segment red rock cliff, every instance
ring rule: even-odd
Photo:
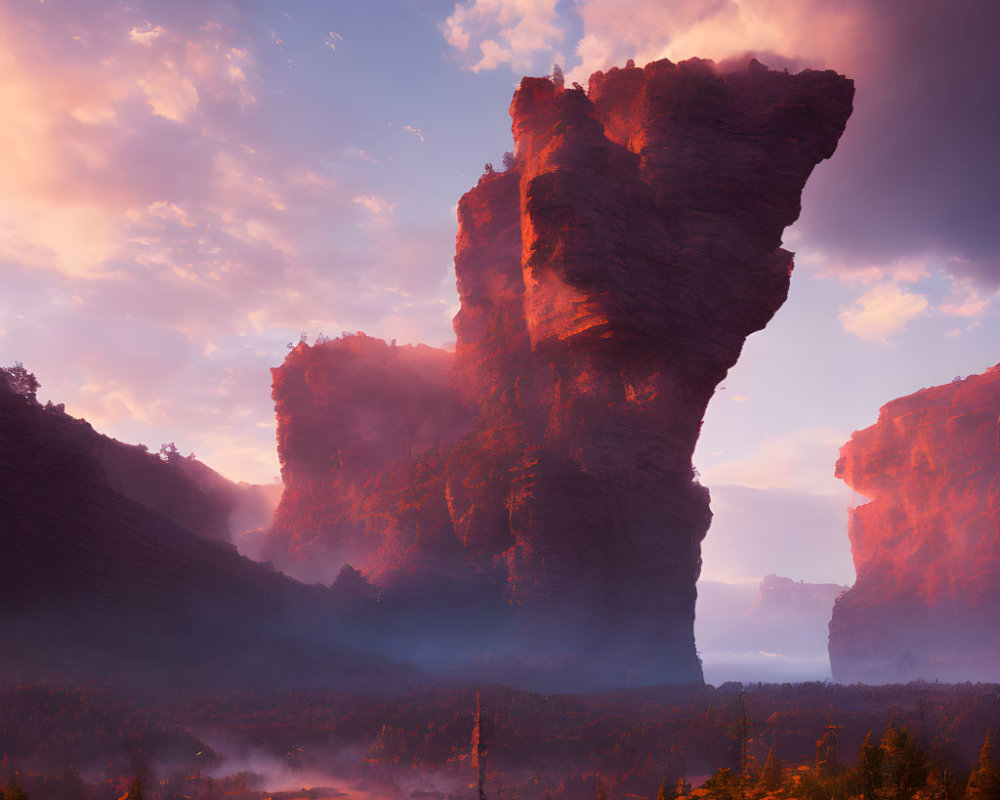
[[[448,383],[452,354],[422,345],[400,347],[360,334],[313,345],[301,344],[291,351],[282,366],[273,370],[273,390],[278,422],[278,450],[285,489],[262,555],[300,578],[330,582],[345,562],[380,580],[388,579],[394,571],[427,561],[440,566],[455,559],[458,551],[445,500],[443,462],[456,438],[467,430],[472,418]]]
[[[836,474],[870,501],[850,512],[849,535],[858,578],[854,586],[836,603],[830,627],[830,654],[834,677],[837,681],[898,682],[919,679],[1000,681],[1000,641],[995,634],[1000,608],[1000,364],[983,373],[894,400],[881,408],[877,424],[855,433],[842,450]]]
[[[439,447],[447,519],[432,499],[438,476],[417,479],[436,542],[458,548],[470,575],[499,589],[502,602],[534,622],[518,635],[536,651],[584,653],[590,662],[607,658],[609,674],[630,669],[645,680],[700,680],[692,630],[701,541],[710,523],[708,491],[693,480],[691,458],[708,400],[738,356],[746,335],[764,326],[787,296],[793,256],[780,248],[782,230],[798,216],[801,190],[814,165],[832,154],[851,110],[853,83],[832,72],[777,73],[753,61],[745,70],[722,75],[711,62],[694,60],[675,65],[667,61],[592,76],[589,91],[559,88],[547,79],[525,79],[512,100],[515,164],[505,173],[488,172],[459,203],[456,270],[461,309],[453,321],[458,339],[450,385],[474,415],[453,447]],[[340,404],[368,403],[360,392],[326,405],[303,435],[315,442],[329,426],[342,429]],[[368,574],[388,572],[379,548],[412,528],[419,515],[402,525],[391,513],[385,523],[397,531],[366,546]],[[382,490],[346,466],[350,486],[363,485],[360,498],[346,500],[353,508],[382,503]],[[293,352],[275,387],[281,423],[285,381],[306,380]],[[326,540],[354,511],[306,528]],[[356,525],[324,548],[357,541]],[[298,546],[281,532],[273,538],[277,549]],[[299,514],[291,501],[281,505],[289,525]],[[404,548],[393,544],[390,567],[398,569]],[[399,454],[383,460],[382,472],[397,470]],[[435,404],[432,427],[449,417]],[[287,420],[278,432],[281,443],[290,435]],[[350,495],[334,488],[334,505]],[[327,380],[349,384],[335,373]],[[300,469],[286,459],[286,472]]]

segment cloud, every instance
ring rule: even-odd
[[[379,197],[372,195],[360,195],[352,198],[353,203],[361,205],[374,215],[380,217],[395,210],[397,204],[391,203]]]
[[[336,51],[336,46],[338,42],[343,40],[343,38],[340,34],[330,31],[328,36],[324,43],[328,47],[333,51]]]
[[[853,306],[846,308],[842,307],[838,317],[844,330],[866,341],[883,341],[904,328],[908,322],[923,315],[929,307],[927,296],[903,289],[898,282],[889,282],[878,285],[861,295]]]
[[[760,442],[754,451],[744,457],[722,462],[702,469],[700,480],[706,486],[730,484],[757,489],[789,489],[812,494],[835,495],[842,492],[842,483],[833,477],[833,468],[838,456],[840,446],[849,439],[849,433],[824,427],[797,430],[785,435]]]
[[[4,358],[23,361],[42,381],[42,395],[119,439],[152,445],[171,440],[237,479],[267,481],[277,473],[269,370],[301,332],[360,330],[405,341],[451,330],[441,310],[454,294],[454,274],[444,277],[454,239],[454,217],[443,207],[440,219],[400,221],[390,214],[395,206],[372,189],[372,160],[363,150],[332,166],[327,153],[348,153],[351,144],[334,125],[317,144],[290,142],[262,77],[273,43],[255,32],[259,21],[233,6],[206,6],[187,0],[144,7],[142,14],[117,0],[93,0],[85,4],[0,4],[0,104],[6,116],[0,130],[0,269],[5,277],[0,312]],[[355,202],[385,221],[378,229],[356,225]],[[410,297],[370,290],[370,286],[400,286]]]
[[[134,42],[150,47],[155,40],[164,34],[163,27],[151,25],[148,21],[144,21],[141,25],[133,26],[129,32],[129,39]]]
[[[410,125],[406,125],[401,129],[407,132],[411,133],[418,138],[421,143],[425,141],[423,133],[420,129]]]
[[[441,30],[447,42],[462,53],[467,53],[474,42],[479,51],[478,60],[468,66],[473,72],[495,69],[502,64],[507,64],[516,70],[529,69],[539,54],[549,54],[565,34],[558,23],[557,0],[468,0],[456,4],[452,13],[441,25]]]
[[[968,318],[973,318],[983,314],[995,298],[998,292],[987,292],[979,289],[971,279],[952,279],[950,294],[940,306],[940,310],[943,314]]]
[[[851,499],[851,492],[841,483],[837,494],[817,494],[791,489],[755,489],[744,486],[714,484],[710,487],[713,518],[711,527],[702,545],[702,580],[726,581],[758,580],[766,574],[775,573],[799,580],[848,584],[853,583],[854,573],[847,531],[848,509]]]

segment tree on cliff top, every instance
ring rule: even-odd
[[[31,401],[36,402],[36,394],[40,384],[35,375],[26,370],[21,362],[15,362],[13,366],[0,368],[0,380],[4,381],[9,389]]]
[[[558,63],[553,63],[551,79],[553,84],[558,88],[564,88],[565,82],[564,74],[562,68]]]

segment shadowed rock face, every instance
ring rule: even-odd
[[[1000,364],[983,373],[897,399],[882,407],[877,424],[855,433],[842,450],[835,474],[871,501],[851,510],[849,533],[858,580],[836,603],[830,627],[830,655],[834,678],[839,681],[892,682],[919,679],[1000,681],[1000,639],[994,636],[1000,612]]]
[[[720,75],[711,62],[694,60],[675,65],[667,61],[591,76],[590,91],[558,88],[547,79],[525,79],[512,100],[515,164],[505,173],[488,172],[460,201],[455,270],[462,307],[453,321],[458,340],[448,383],[440,378],[426,427],[444,434],[406,453],[428,467],[407,483],[400,447],[417,422],[379,430],[394,441],[373,473],[338,462],[314,480],[330,512],[345,498],[343,485],[364,486],[348,501],[352,509],[373,505],[387,512],[382,522],[351,523],[353,511],[315,518],[315,506],[296,501],[301,463],[284,457],[287,487],[268,551],[286,569],[302,565],[311,553],[359,549],[362,572],[392,582],[428,564],[431,550],[445,554],[446,573],[490,588],[495,603],[514,609],[518,638],[536,655],[576,654],[607,674],[647,680],[691,681],[701,677],[692,630],[701,541],[710,523],[708,491],[693,480],[691,458],[707,403],[738,355],[746,335],[763,327],[786,298],[793,256],[780,248],[781,233],[798,215],[801,190],[815,163],[831,156],[851,110],[852,82],[832,72],[775,73],[752,61],[744,71]],[[317,411],[301,436],[317,448],[310,459],[329,463],[333,450],[321,446],[329,426],[344,430],[340,404],[405,406],[405,392],[388,400],[359,390]],[[282,414],[285,386],[302,379],[299,352],[274,374],[281,443],[297,421]],[[326,358],[356,346],[348,339],[311,349]],[[414,496],[409,504],[383,501],[405,483]],[[405,523],[391,507],[416,511]],[[413,544],[418,519],[424,541]]]
[[[300,577],[330,583],[346,562],[384,583],[395,570],[426,562],[442,567],[459,553],[445,499],[443,464],[454,441],[469,428],[473,418],[448,383],[453,354],[423,345],[398,347],[361,334],[311,346],[301,344],[291,351],[282,366],[272,370],[278,429],[278,449],[285,489],[262,555]]]
[[[228,483],[204,465],[190,459],[163,461],[139,448],[99,435],[88,423],[16,393],[0,379],[0,547],[4,575],[0,583],[0,641],[4,641],[0,681],[76,680],[113,675],[144,687],[177,686],[206,688],[265,685],[374,685],[407,672],[342,648],[337,630],[343,603],[331,590],[302,584],[237,554],[234,545],[204,537],[211,523],[223,524],[229,495],[215,496]],[[170,500],[189,505],[170,513]]]

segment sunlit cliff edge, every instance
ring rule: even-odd
[[[882,407],[876,424],[855,433],[843,449],[835,473],[869,501],[852,509],[848,528],[857,575],[856,584],[836,602],[830,628],[830,656],[834,679],[843,682],[862,681],[872,683],[917,679],[951,681],[1000,679],[1000,640],[996,635],[1000,594],[1000,364],[982,373],[896,399]]]

